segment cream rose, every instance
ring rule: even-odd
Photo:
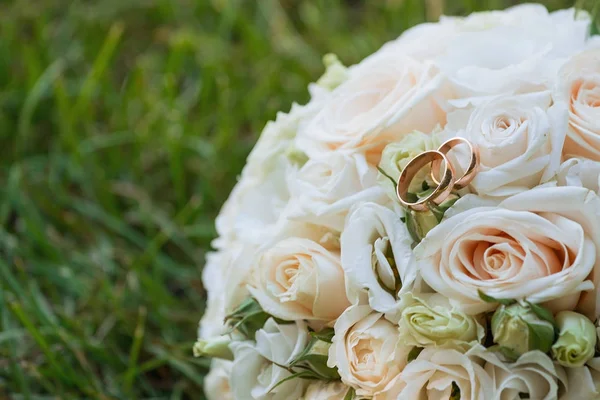
[[[566,373],[562,367],[554,364],[547,355],[539,351],[531,351],[520,357],[516,362],[509,364],[503,362],[492,352],[479,353],[487,361],[484,368],[491,378],[493,383],[494,393],[492,399],[497,400],[520,399],[522,395],[528,395],[530,399],[547,400],[557,399],[560,385],[564,385],[566,381]]]
[[[232,400],[234,399],[230,383],[231,362],[218,359],[212,359],[211,368],[204,380],[204,390],[207,400]]]
[[[333,343],[329,351],[328,367],[337,367],[343,383],[355,388],[357,396],[369,397],[378,395],[383,397],[406,364],[411,347],[404,346],[399,340],[397,329],[395,325],[383,318],[382,313],[373,313],[369,306],[352,306],[345,311],[336,322]]]
[[[308,385],[306,392],[302,398],[302,400],[344,400],[350,388],[341,382],[335,382],[331,383],[323,382],[319,382]]]
[[[455,206],[465,212],[454,214],[431,231],[428,235],[415,249],[419,269],[423,278],[433,289],[449,298],[451,302],[470,314],[493,310],[497,305],[483,301],[479,295],[479,291],[496,298],[527,299],[533,303],[542,303],[553,312],[576,309],[592,318],[598,314],[598,308],[596,291],[600,278],[597,266],[600,260],[597,256],[600,248],[600,200],[594,193],[583,188],[569,187],[545,187],[531,190],[511,197],[495,206],[478,206],[479,199],[474,196],[465,196]]]
[[[381,52],[350,68],[348,79],[333,91],[318,114],[299,130],[297,139],[298,147],[312,157],[317,157],[335,150],[367,153],[370,163],[377,164],[381,151],[386,144],[399,139],[404,135],[414,130],[429,132],[437,125],[445,123],[444,101],[450,96],[445,86],[443,78],[431,62],[421,62],[398,53],[388,52]]]
[[[560,70],[559,79],[555,96],[557,100],[567,102],[569,106],[569,127],[563,153],[567,156],[580,156],[600,162],[600,49],[594,48],[583,52],[570,59]]]
[[[449,123],[446,129],[450,136],[459,136],[465,138],[478,147],[480,155],[480,170],[470,185],[480,195],[504,197],[530,189],[554,177],[560,169],[562,149],[567,127],[567,103],[553,103],[549,91],[524,95],[498,97],[471,110],[458,110],[448,116]]]
[[[256,343],[250,341],[232,342],[231,347],[234,354],[234,360],[232,364],[230,382],[235,399],[272,400],[283,400],[300,398],[307,384],[305,380],[296,380],[288,381],[278,386],[277,384],[291,375],[289,371],[281,367],[289,364],[308,344],[308,332],[304,323],[298,322],[291,324],[277,324],[273,319],[269,319],[263,328],[256,333]]]
[[[339,253],[330,251],[314,241],[302,238],[286,238],[265,249],[256,260],[250,292],[266,312],[276,317],[286,320],[314,320],[326,322],[333,321],[350,305],[344,294],[344,273],[341,266]]]
[[[416,277],[416,266],[411,246],[412,240],[405,225],[401,220],[399,215],[387,208],[373,203],[363,203],[354,207],[349,216],[344,230],[341,236],[341,259],[346,278],[346,288],[349,299],[355,304],[370,304],[371,308],[379,312],[389,312],[397,306],[399,294],[410,290]]]
[[[396,394],[396,399],[421,399],[444,400],[457,398],[463,400],[486,400],[492,398],[493,390],[492,380],[482,366],[484,361],[473,355],[483,351],[477,347],[465,353],[452,349],[425,348],[416,359],[410,362],[404,369],[391,391]]]
[[[324,159],[311,159],[295,173],[288,177],[289,185],[292,196],[286,215],[295,220],[323,225],[338,231],[342,231],[345,219],[350,209],[354,204],[367,201],[380,202],[387,201],[382,189],[376,184],[377,174],[377,169],[369,165],[362,154],[346,155],[339,153],[333,153]]]

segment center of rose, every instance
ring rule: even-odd
[[[377,364],[377,359],[372,346],[371,340],[365,338],[358,341],[355,347],[355,352],[357,363],[356,367],[359,369],[370,370],[373,366]]]
[[[299,288],[303,282],[303,268],[304,270],[302,256],[299,256],[285,260],[279,264],[276,274],[276,282],[280,285],[281,291],[275,294],[280,300],[282,302],[296,301]]]

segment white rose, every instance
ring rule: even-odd
[[[335,251],[330,251],[314,241],[303,238],[286,238],[263,250],[255,262],[254,277],[249,291],[267,313],[285,320],[313,320],[329,322],[334,320],[350,305],[344,294],[344,273],[341,266],[339,252]]]
[[[600,358],[592,358],[585,366],[573,368],[565,368],[567,376],[566,390],[560,398],[562,400],[600,399]]]
[[[323,382],[318,382],[310,385],[308,387],[305,394],[302,398],[304,400],[344,400],[350,388],[341,382],[335,382],[331,383]]]
[[[433,289],[449,298],[451,302],[471,314],[493,310],[497,305],[487,303],[480,298],[479,291],[496,298],[527,299],[534,303],[542,303],[554,312],[576,309],[594,319],[599,310],[595,288],[599,287],[600,275],[596,267],[600,260],[597,256],[600,248],[600,198],[586,189],[573,187],[542,187],[518,194],[494,206],[477,206],[479,199],[475,196],[467,196],[458,201],[457,207],[466,211],[451,216],[431,231],[415,250],[419,269],[423,278]]]
[[[554,364],[548,356],[540,351],[531,351],[521,356],[516,362],[509,364],[502,362],[494,353],[488,352],[479,354],[487,360],[484,368],[493,381],[494,395],[493,400],[510,399],[521,399],[520,395],[528,395],[530,399],[548,400],[557,399],[559,391],[559,385],[566,383],[566,373],[562,367]]]
[[[236,242],[232,242],[227,250],[222,250],[207,254],[206,263],[202,272],[203,286],[208,290],[208,298],[206,310],[201,320],[198,334],[199,338],[208,339],[223,334],[227,329],[224,323],[225,316],[231,312],[247,298],[249,293],[246,287],[250,277],[252,263],[257,247],[250,245],[246,245]]]
[[[387,200],[383,191],[376,183],[377,175],[377,170],[366,162],[364,156],[359,154],[347,155],[335,152],[322,159],[311,159],[294,174],[288,177],[292,199],[285,213],[292,219],[322,225],[338,231],[342,231],[345,219],[351,207],[355,204],[367,201],[382,202]]]
[[[384,318],[381,313],[373,313],[369,306],[351,306],[339,318],[334,326],[335,334],[329,352],[328,367],[337,366],[342,380],[345,384],[355,388],[357,396],[371,397],[377,395],[384,395],[407,363],[407,357],[411,349],[400,343],[396,326]]]
[[[419,60],[430,60],[445,53],[450,43],[461,33],[480,32],[500,27],[506,27],[535,26],[539,29],[549,29],[553,23],[568,31],[574,30],[574,25],[580,28],[582,35],[584,35],[584,27],[589,16],[585,16],[575,24],[572,10],[566,10],[549,14],[544,6],[537,4],[523,4],[500,11],[475,12],[465,17],[441,16],[438,23],[425,23],[419,24],[403,32],[400,37],[387,43],[377,52],[366,59],[380,57],[380,53],[399,53],[408,55]],[[571,36],[563,37],[566,42]],[[561,40],[558,36],[555,40]]]
[[[445,87],[443,78],[430,62],[421,62],[398,53],[384,53],[370,57],[360,64],[350,68],[348,79],[334,90],[317,115],[300,129],[297,138],[298,147],[312,157],[317,157],[335,150],[350,152],[363,152],[367,154],[369,162],[376,165],[382,149],[386,144],[399,139],[406,134],[415,130],[429,132],[439,124],[445,124],[444,103],[449,94]]]
[[[478,194],[498,197],[512,195],[532,188],[554,177],[559,170],[564,140],[567,127],[567,108],[565,103],[556,103],[551,106],[552,100],[549,91],[524,95],[498,97],[473,109],[456,111],[448,116],[449,122],[446,130],[453,136],[464,137],[478,147],[480,155],[480,170],[470,185]]]
[[[580,156],[600,162],[600,49],[592,48],[579,54],[570,59],[560,70],[555,97],[557,101],[563,101],[569,103],[569,127],[563,153],[567,156]]]
[[[487,400],[492,398],[493,388],[492,380],[483,368],[483,361],[472,353],[476,354],[485,350],[478,347],[465,353],[452,349],[425,348],[416,359],[410,362],[404,369],[391,391],[397,395],[396,399],[421,399],[444,400],[457,398],[463,400]],[[456,397],[457,388],[461,396]]]
[[[600,191],[600,162],[579,158],[570,158],[561,165],[557,178],[558,184],[562,186],[571,186],[584,187],[593,191],[598,194]]]
[[[418,297],[409,293],[403,296],[403,308],[398,322],[401,339],[405,345],[423,347],[458,347],[482,341],[485,335],[485,329],[474,317],[467,315],[451,305],[448,299],[438,294],[419,294]]]
[[[267,123],[255,146],[249,155],[239,180],[222,208],[220,213],[216,220],[216,228],[220,237],[214,241],[213,246],[220,249],[228,246],[231,241],[239,240],[259,244],[268,237],[273,227],[278,221],[289,199],[289,193],[286,180],[288,171],[292,166],[289,151],[293,149],[293,143],[300,123],[314,114],[320,108],[318,100],[313,100],[308,104],[302,107],[294,103],[288,114],[278,112],[276,120]]]
[[[385,207],[372,203],[362,203],[353,208],[341,237],[341,259],[347,281],[346,286],[349,299],[355,304],[368,302],[373,309],[379,312],[389,312],[397,305],[399,294],[410,290],[416,276],[416,267],[411,246],[412,240],[405,225],[397,214]]]
[[[290,380],[276,387],[279,382],[291,375],[289,371],[281,367],[289,364],[308,344],[308,332],[304,323],[298,322],[291,324],[277,324],[273,319],[269,319],[263,328],[256,333],[256,343],[250,341],[238,342],[232,342],[231,347],[234,354],[234,359],[231,369],[231,386],[235,400],[283,400],[300,398],[306,386],[306,380]]]
[[[447,44],[445,53],[438,57],[437,64],[462,92],[462,96],[525,92],[548,88],[561,64],[573,53],[583,49],[588,33],[590,18],[575,19],[573,9],[550,15],[541,6],[529,6],[511,10],[503,13],[476,15],[468,18],[465,23],[475,28],[480,23],[485,30],[471,29],[473,32],[464,32],[456,36]],[[531,13],[532,7],[538,8]]]
[[[229,197],[223,206],[220,213],[215,222],[219,237],[212,244],[215,249],[227,249],[231,243],[237,241],[259,245],[271,237],[272,233],[289,201],[290,196],[287,185],[287,166],[282,166],[271,171],[267,177],[263,179],[252,176],[242,178],[233,189]]]
[[[208,400],[232,400],[234,399],[230,384],[230,375],[232,362],[218,359],[212,359],[211,368],[204,380],[204,391]]]

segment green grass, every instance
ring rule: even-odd
[[[427,0],[391,0],[371,1],[309,0],[108,0],[98,1],[32,0],[3,1],[0,9],[0,398],[128,399],[143,398],[202,398],[202,380],[210,362],[191,357],[191,348],[204,305],[205,293],[199,280],[204,256],[215,233],[213,220],[236,179],[259,132],[278,110],[288,110],[293,101],[307,101],[306,85],[322,73],[321,55],[334,50],[345,64],[355,63],[409,26],[437,16],[441,4],[448,13],[465,14],[475,10],[504,7],[517,1]],[[552,8],[569,6],[570,0],[544,2]]]

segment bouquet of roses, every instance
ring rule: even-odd
[[[194,350],[197,355],[215,357],[205,387],[209,399],[557,399],[600,399],[600,355],[596,329],[600,308],[600,43],[590,32],[590,15],[572,9],[549,13],[543,6],[525,5],[502,11],[478,13],[465,18],[443,17],[439,23],[418,25],[353,67],[346,67],[333,55],[325,56],[326,73],[310,87],[311,99],[305,106],[296,106],[266,126],[216,224],[219,235],[207,257],[203,278],[209,300]]]

